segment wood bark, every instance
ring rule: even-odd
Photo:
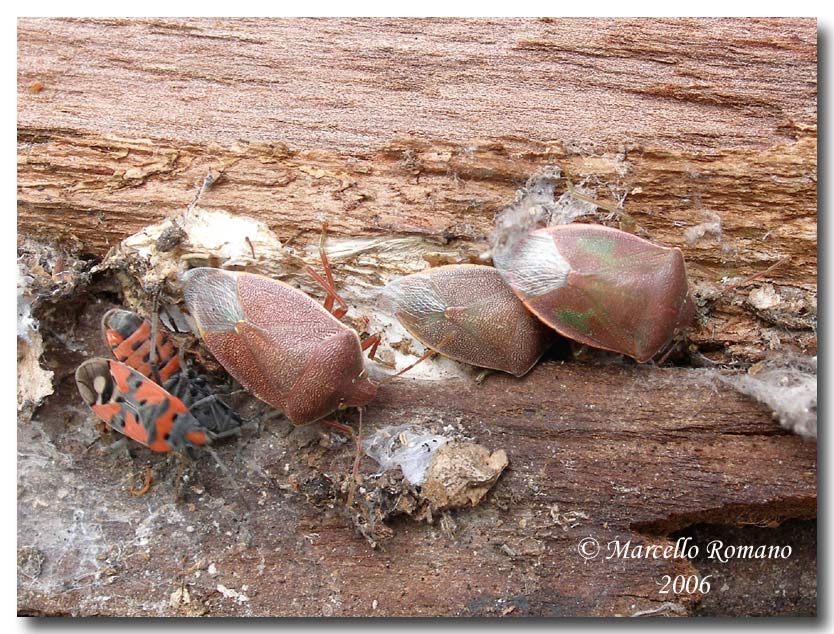
[[[185,209],[208,170],[220,178],[199,205],[261,219],[281,238],[312,242],[325,214],[332,237],[417,235],[429,249],[441,245],[466,261],[485,251],[494,218],[531,176],[554,164],[609,204],[622,201],[639,235],[683,250],[703,315],[690,334],[692,349],[718,362],[753,361],[788,350],[816,354],[816,22],[808,19],[472,19],[197,20],[177,19],[21,19],[18,23],[18,238],[60,242],[78,253],[100,257],[128,235]],[[202,499],[180,519],[197,528],[198,542],[181,538],[174,522],[156,530],[140,558],[117,560],[113,584],[76,578],[71,566],[46,562],[40,581],[22,578],[18,607],[25,613],[135,614],[179,613],[167,599],[184,582],[209,614],[473,614],[596,615],[687,612],[694,597],[660,598],[656,579],[694,570],[688,561],[582,561],[575,549],[583,536],[666,544],[672,532],[700,522],[746,524],[816,516],[815,443],[782,432],[765,408],[720,386],[699,370],[550,362],[522,380],[491,376],[481,389],[466,381],[408,382],[386,390],[367,414],[370,428],[399,420],[423,423],[457,421],[482,444],[508,450],[512,466],[480,508],[454,513],[455,531],[401,521],[384,553],[370,552],[343,519],[274,488],[286,475],[274,475],[264,489],[246,482],[245,493],[266,501],[247,522],[251,546],[231,544],[206,528],[216,519],[228,531],[236,521]],[[72,400],[71,371],[81,358],[67,351],[48,361],[63,387],[22,432],[70,442],[67,457],[53,463],[47,475],[67,478],[78,491],[47,503],[60,516],[93,506],[92,488],[103,467],[74,443],[60,413]],[[252,440],[225,454],[233,467],[282,472],[281,449]],[[35,484],[20,499],[20,522],[33,528],[45,511]],[[159,498],[145,506],[119,501],[126,522],[141,522],[141,513],[177,513]],[[254,588],[245,602],[217,590],[218,578],[231,585]],[[750,285],[727,290],[723,277],[738,281],[790,258]],[[100,523],[108,549],[133,530]],[[769,285],[778,299],[767,308],[750,298],[750,291]],[[51,542],[35,530],[34,546],[55,556]],[[182,547],[185,566],[164,546],[167,537]],[[146,602],[148,574],[160,583]],[[52,582],[67,584],[67,593],[49,594]],[[112,497],[124,492],[113,482],[102,485]],[[230,578],[209,576],[209,562]]]

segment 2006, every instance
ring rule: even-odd
[[[667,594],[671,593],[676,594],[691,594],[700,593],[705,594],[709,592],[711,587],[709,580],[713,575],[708,575],[704,577],[700,577],[696,575],[678,575],[673,577],[670,575],[663,575],[657,585],[663,585],[659,592],[661,594]]]

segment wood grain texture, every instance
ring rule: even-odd
[[[20,433],[27,447],[20,466],[26,481],[19,505],[20,547],[38,547],[46,559],[39,578],[21,578],[19,609],[37,614],[155,615],[448,615],[499,616],[512,606],[513,616],[628,615],[655,610],[664,615],[685,615],[699,595],[670,597],[659,594],[661,575],[695,574],[687,559],[607,559],[609,542],[668,545],[670,532],[700,521],[764,526],[816,515],[816,443],[787,434],[772,420],[768,410],[719,385],[706,371],[548,362],[523,379],[494,374],[480,387],[469,379],[438,383],[406,380],[385,386],[365,417],[365,434],[391,424],[412,424],[420,428],[453,426],[491,449],[507,448],[511,465],[481,506],[436,517],[433,527],[404,518],[392,521],[394,536],[373,552],[332,502],[312,507],[309,498],[322,497],[322,474],[348,474],[354,456],[350,444],[323,449],[315,444],[299,449],[293,435],[284,438],[273,422],[260,436],[250,434],[217,448],[254,510],[247,513],[207,455],[198,456],[192,482],[181,502],[172,503],[171,465],[153,458],[158,486],[144,499],[126,495],[126,462],[84,449],[93,430],[78,408],[66,408],[75,398],[69,362],[58,393]],[[587,563],[576,551],[579,541],[591,535],[607,550]],[[765,562],[758,584],[786,583],[779,562]],[[169,596],[186,583],[193,603],[172,605]],[[45,500],[39,485],[59,481],[63,493]],[[246,602],[223,596],[217,584],[247,595]],[[796,552],[791,561],[813,561],[813,552]],[[62,447],[59,459],[49,462],[50,447]],[[364,459],[362,473],[374,473],[374,462]],[[714,583],[737,584],[730,575]],[[85,321],[91,322],[96,310],[88,307]]]
[[[20,92],[37,79],[46,86],[35,98],[20,100],[21,124],[229,146],[242,138],[255,142],[281,141],[299,149],[327,148],[348,153],[380,147],[395,135],[410,134],[466,145],[479,138],[572,142],[613,147],[626,143],[646,144],[671,150],[763,148],[792,140],[791,125],[816,125],[816,32],[814,20],[664,20],[532,19],[462,20],[410,19],[242,20],[20,20],[19,25]]]
[[[427,246],[456,250],[465,262],[484,252],[496,212],[510,203],[529,177],[554,164],[609,203],[622,199],[639,235],[683,250],[702,313],[689,342],[716,362],[751,361],[788,350],[815,354],[817,249],[816,21],[807,19],[638,19],[358,20],[20,19],[18,23],[18,237],[60,242],[83,254],[99,257],[128,235],[186,208],[208,170],[221,177],[199,205],[262,219],[281,239],[312,243],[325,214],[333,237],[418,235]],[[206,455],[198,463],[203,496],[190,491],[187,505],[174,504],[164,486],[151,498],[126,497],[121,464],[84,450],[91,439],[70,378],[76,366],[97,350],[98,296],[85,306],[67,302],[73,346],[46,327],[46,365],[56,371],[56,393],[19,431],[21,493],[18,512],[19,549],[19,611],[29,614],[396,615],[541,615],[684,614],[698,597],[661,599],[656,581],[663,574],[691,574],[688,561],[582,561],[576,543],[585,536],[666,544],[670,532],[698,522],[772,524],[816,515],[816,444],[784,433],[764,407],[717,385],[701,370],[615,365],[608,360],[542,365],[522,381],[495,375],[484,383],[403,381],[387,387],[366,414],[369,430],[388,424],[457,425],[490,449],[507,448],[511,466],[481,507],[451,514],[432,527],[399,519],[384,552],[371,551],[336,510],[324,511],[304,499],[315,479],[294,490],[292,478],[311,473],[346,473],[353,457],[349,448],[297,451],[272,431],[221,447],[221,455],[258,509],[244,518]],[[722,277],[738,280],[791,258],[752,285],[723,292]],[[769,284],[780,299],[775,308],[754,307],[749,291]],[[169,598],[185,582],[194,601],[176,608]],[[26,575],[37,551],[46,557],[39,574]],[[247,602],[225,596],[217,584],[247,594]]]
[[[765,324],[740,308],[748,289],[731,294],[716,307],[715,320],[693,334],[693,341],[721,361],[759,358],[762,346],[815,352],[816,254],[816,33],[814,20],[62,20],[19,21],[18,207],[20,235],[68,241],[98,256],[122,238],[185,207],[208,169],[222,177],[200,204],[260,218],[285,239],[301,230],[316,231],[324,213],[334,235],[423,235],[428,241],[453,242],[464,258],[483,251],[496,212],[512,201],[517,188],[547,165],[558,165],[575,181],[587,179],[602,201],[624,200],[638,233],[659,243],[684,249],[694,280],[714,285],[724,275],[739,281],[789,256],[790,263],[765,276],[783,297],[783,308]],[[687,233],[707,224],[721,229],[694,239]]]

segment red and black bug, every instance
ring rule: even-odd
[[[177,348],[170,336],[162,330],[155,333],[151,322],[129,311],[114,308],[106,313],[102,321],[102,332],[117,361],[98,358],[86,361],[76,370],[76,382],[81,395],[94,412],[111,428],[158,452],[180,451],[190,446],[202,446],[214,440],[238,434],[243,421],[229,406],[212,393],[206,380],[190,371],[182,369]]]

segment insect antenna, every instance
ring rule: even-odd
[[[207,445],[203,445],[203,449],[209,453],[215,461],[218,466],[223,473],[227,481],[234,490],[244,507],[251,513],[253,510],[231,473],[219,456],[215,450]]]
[[[153,379],[157,384],[162,385],[162,381],[159,372],[157,362],[157,353],[158,313],[159,289],[156,291],[152,305],[152,312],[149,361]]]
[[[383,385],[401,376],[412,369],[419,364],[435,356],[439,352],[429,347],[426,352],[418,359],[410,365],[394,374],[387,377],[380,382],[379,385]],[[437,346],[437,348],[441,348],[451,341],[454,335],[452,333],[443,338]]]
[[[623,221],[636,226],[635,219],[622,209],[605,202],[599,201],[580,193],[566,177],[565,182],[568,193],[574,198],[583,202],[585,202],[606,210],[617,215]]]
[[[766,269],[750,276],[739,282],[726,287],[723,292],[726,293],[763,277],[780,266],[790,261],[790,256],[786,256],[775,263]]]
[[[427,351],[417,360],[403,369],[392,375],[391,375],[380,381],[379,385],[383,385],[401,376],[412,369],[419,364],[435,356],[437,352],[431,349],[427,349]]]

